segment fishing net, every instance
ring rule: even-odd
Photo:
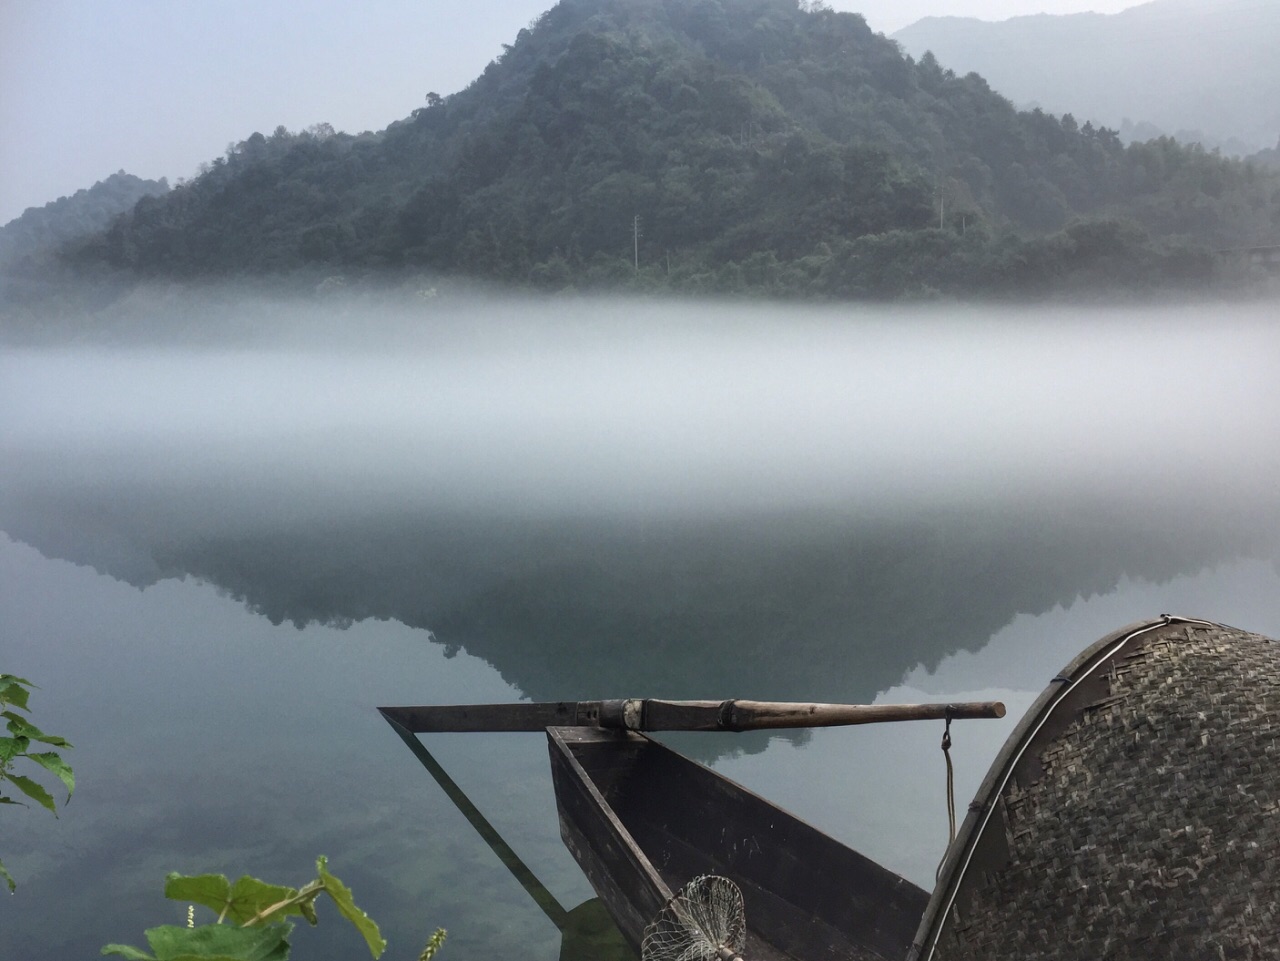
[[[738,953],[743,946],[746,934],[745,911],[741,890],[731,881],[721,876],[707,875],[693,879],[672,896],[659,914],[646,928],[642,943],[641,961],[742,961]]]

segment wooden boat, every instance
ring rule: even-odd
[[[451,795],[456,795],[414,735],[439,732],[547,730],[562,836],[629,944],[638,951],[646,928],[677,890],[698,875],[715,874],[730,878],[743,892],[748,931],[744,955],[753,961],[896,961],[905,955],[929,897],[921,889],[736,784],[644,736],[643,731],[697,730],[722,731],[850,725],[926,719],[999,718],[1006,712],[1001,702],[888,705],[852,705],[742,700],[675,701],[633,698],[599,701],[381,707],[380,712]],[[524,884],[531,875],[510,852],[494,849]],[[549,903],[543,906],[555,920],[566,912]],[[484,836],[490,833],[478,817],[471,819]]]
[[[674,892],[698,874],[719,874],[735,882],[743,892],[748,933],[742,956],[753,961],[856,961],[905,957],[929,898],[923,890],[728,779],[637,732],[581,727],[550,727],[547,734],[562,837],[629,943],[639,950],[644,930]]]

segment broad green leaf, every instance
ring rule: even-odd
[[[75,778],[71,767],[55,752],[42,752],[25,755],[30,759],[58,777],[63,783],[67,790],[67,801],[69,801],[75,789]]]
[[[20,755],[25,754],[30,742],[27,737],[0,737],[0,765]]]
[[[21,737],[25,737],[57,747],[69,748],[73,746],[60,736],[46,734],[33,724],[24,718],[10,711],[3,711],[0,715],[8,720],[7,726],[11,734]]]
[[[28,710],[28,700],[29,692],[23,684],[22,679],[13,677],[9,675],[0,675],[0,703],[10,703],[23,710]]]
[[[205,875],[188,877],[173,873],[167,876],[164,891],[166,898],[200,904],[211,909],[231,923],[241,925],[254,918],[264,910],[296,896],[299,891],[289,887],[268,884],[246,875],[237,880],[233,887],[223,875]],[[299,907],[293,905],[264,920],[278,919],[291,914],[303,914]]]
[[[217,924],[204,925],[192,928],[176,926],[164,926],[148,929],[145,933],[157,961],[185,961],[191,959],[242,961],[286,961],[289,954],[288,938],[294,926],[289,923],[278,923],[269,925],[246,928]]]
[[[4,866],[2,861],[0,861],[0,878],[4,879],[10,893],[13,894],[16,888],[16,883],[12,877]]]
[[[326,891],[330,894],[341,913],[356,926],[366,941],[373,957],[378,959],[385,949],[387,942],[382,937],[376,923],[362,910],[355,905],[351,892],[344,884],[327,870],[327,858],[322,856],[317,859],[317,869],[319,878],[324,882]]]
[[[249,921],[270,907],[293,898],[299,894],[298,890],[290,887],[269,884],[246,874],[236,881],[231,890],[231,907],[226,918],[237,924],[243,924]],[[295,903],[263,920],[278,920],[289,915],[297,915],[302,913]]]
[[[27,679],[12,675],[4,674],[0,674],[0,680],[15,682],[29,688],[33,688],[38,689],[38,685]]]
[[[10,774],[6,777],[22,792],[48,809],[56,815],[56,805],[53,798],[45,788],[31,779],[20,775]]]
[[[118,944],[108,944],[102,948],[100,954],[105,955],[119,955],[131,961],[157,961],[153,957],[131,946]]]
[[[184,876],[171,871],[166,877],[164,892],[165,898],[198,904],[209,908],[220,915],[229,902],[230,892],[230,883],[224,875],[209,874],[196,876]]]

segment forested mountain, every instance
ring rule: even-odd
[[[88,188],[79,190],[70,197],[62,197],[39,208],[29,208],[20,216],[0,227],[0,263],[9,262],[16,258],[36,254],[59,247],[70,241],[103,231],[116,216],[131,209],[141,197],[163,195],[169,188],[166,181],[143,180],[122,170]]]
[[[160,197],[170,190],[166,181],[143,180],[122,170],[87,188],[37,208],[31,208],[0,228],[0,318],[36,305],[46,313],[107,305],[129,286],[129,278],[117,270],[110,270],[95,257],[77,257],[69,264],[67,254],[85,244],[100,244],[102,233],[116,218],[131,210],[141,198]]]
[[[1180,138],[1202,139],[1207,147],[1220,146],[1224,152],[1244,154],[1275,146],[1280,135],[1280,74],[1275,67],[1276,50],[1280,49],[1280,4],[1267,0],[1155,0],[1115,14],[1032,15],[992,23],[968,17],[928,17],[892,35],[915,58],[930,50],[942,64],[961,73],[978,72],[1003,94],[1019,104],[1036,103],[1046,110],[1073,113],[1077,118],[1120,128],[1121,134],[1165,133]]]
[[[288,272],[356,276],[392,271],[453,273],[549,288],[617,285],[850,296],[1007,292],[1204,280],[1214,269],[1208,249],[1269,241],[1280,227],[1280,182],[1252,168],[1165,140],[1124,148],[1114,131],[1035,111],[1020,114],[977,75],[957,76],[928,55],[915,62],[858,17],[797,0],[563,0],[519,34],[468,88],[445,99],[428,93],[426,106],[380,133],[352,137],[321,126],[302,133],[253,134],[167,195],[147,198],[74,256],[84,266],[112,265],[142,276],[193,278]]]

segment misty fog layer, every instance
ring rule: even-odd
[[[241,347],[11,350],[0,355],[0,450],[10,491],[98,491],[139,485],[183,492],[196,502],[238,490],[265,493],[267,510],[324,514],[384,502],[448,512],[657,515],[818,507],[860,512],[889,505],[1027,502],[1066,494],[1148,502],[1240,498],[1257,507],[1274,503],[1280,397],[1274,389],[1280,340],[1266,307],[1025,312],[942,307],[891,310],[590,303],[485,306],[434,317],[311,318],[347,331],[321,348],[275,344]],[[376,327],[390,323],[401,333],[380,349]]]
[[[0,350],[0,611],[9,669],[38,680],[40,717],[75,742],[82,785],[59,821],[45,818],[4,850],[33,907],[0,927],[0,955],[48,961],[87,956],[154,923],[164,871],[225,871],[287,881],[322,850],[396,945],[419,944],[439,923],[459,956],[559,957],[560,936],[372,710],[374,704],[635,697],[751,697],[842,702],[1005,699],[1010,715],[956,730],[957,797],[967,797],[1034,694],[1084,646],[1119,625],[1169,610],[1277,633],[1276,330],[1267,311],[1250,307],[1123,310],[849,309],[573,301],[440,301],[413,313],[246,303],[226,314],[196,303],[153,343]],[[916,882],[929,885],[946,837],[938,727],[891,725],[778,737],[688,736],[677,745]],[[567,907],[590,895],[560,838],[540,735],[428,738],[443,764]],[[337,961],[364,949],[324,925],[298,934],[309,958]]]

